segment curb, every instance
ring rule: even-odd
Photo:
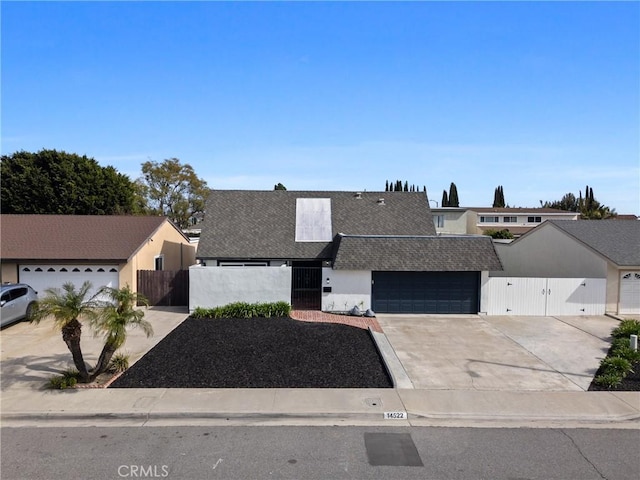
[[[394,388],[401,389],[414,389],[414,386],[402,364],[398,358],[395,351],[384,333],[375,331],[369,326],[369,332],[386,369],[388,374],[392,381]]]

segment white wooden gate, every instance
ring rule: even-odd
[[[564,315],[601,315],[605,313],[606,291],[606,279],[554,278],[519,277],[491,277],[484,286],[487,302],[486,313],[490,315],[537,316]]]

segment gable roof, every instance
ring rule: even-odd
[[[503,269],[490,237],[481,236],[357,236],[340,235],[336,242],[336,251],[333,268],[348,270],[407,271],[497,271]]]
[[[127,261],[163,223],[169,221],[166,217],[152,216],[45,215],[0,215],[0,255],[3,260],[46,260],[71,261],[75,260],[98,261]]]
[[[634,220],[584,220],[574,221],[548,220],[541,225],[548,224],[562,231],[608,259],[618,266],[640,266],[640,221]]]
[[[435,227],[431,216],[427,196],[422,192],[363,192],[358,195],[354,192],[318,191],[260,191],[216,190],[211,193],[207,201],[206,212],[197,253],[198,258],[273,259],[332,259],[332,242],[295,242],[296,216],[296,203],[298,198],[330,198],[332,238],[339,233],[358,235],[435,235]],[[384,199],[384,204],[379,203],[379,199]]]

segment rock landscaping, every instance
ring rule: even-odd
[[[196,319],[191,317],[186,320],[111,384],[110,388],[392,388],[392,384],[368,331],[346,325],[336,324],[299,322],[287,317],[269,318]]]

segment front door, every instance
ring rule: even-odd
[[[321,310],[321,305],[322,267],[320,262],[296,262],[294,261],[292,265],[292,308],[302,310]]]

